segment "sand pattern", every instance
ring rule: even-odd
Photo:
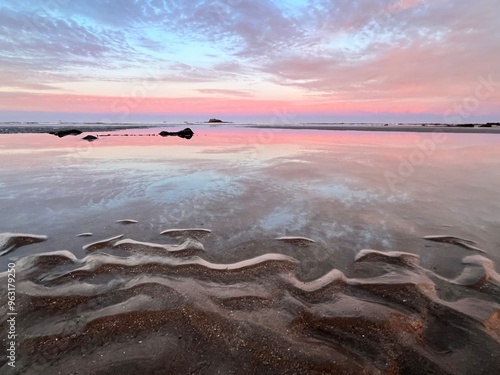
[[[430,235],[423,238],[430,241],[446,243],[455,244],[470,250],[478,251],[479,252],[486,253],[485,251],[477,247],[477,243],[474,241],[468,239],[464,239],[459,237],[447,235]]]
[[[306,245],[310,243],[315,243],[315,241],[311,239],[305,237],[286,236],[282,237],[279,237],[274,240],[281,241],[291,243],[293,244]]]
[[[126,225],[135,224],[139,222],[137,220],[129,219],[120,219],[122,220],[117,220],[116,223]]]
[[[114,243],[113,248],[131,251],[136,251],[143,254],[143,253],[156,254],[162,255],[163,251],[175,256],[183,256],[194,255],[205,251],[203,244],[196,240],[192,239],[186,239],[181,244],[175,245],[169,245],[147,242],[136,241],[131,239],[125,239]]]
[[[125,235],[123,234],[112,237],[85,245],[82,248],[87,251],[93,251],[105,248],[107,245],[111,244]]]
[[[0,233],[0,256],[3,256],[20,247],[35,243],[46,241],[48,236],[40,235],[26,234],[14,233]]]
[[[194,238],[198,239],[203,237],[211,233],[211,230],[202,228],[187,228],[183,229],[168,229],[161,232],[160,234],[163,235],[176,238]]]
[[[270,253],[227,264],[205,260],[210,255],[199,240],[199,229],[168,231],[180,240],[178,245],[143,242],[118,236],[86,245],[87,255],[81,259],[67,251],[57,251],[23,257],[16,261],[18,305],[17,323],[24,333],[19,338],[19,358],[13,374],[77,373],[82,374],[218,374],[492,374],[500,368],[500,278],[489,259],[479,254],[463,258],[463,273],[455,279],[447,279],[421,266],[419,256],[410,253],[377,251],[368,249],[359,251],[349,271],[334,269],[314,280],[301,280],[297,275],[299,261],[287,255]],[[292,237],[289,246],[300,246],[304,238]],[[6,327],[5,311],[2,305],[0,327]],[[6,362],[1,362],[0,373],[7,371]]]

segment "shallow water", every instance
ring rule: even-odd
[[[195,136],[190,140],[152,136],[160,129],[120,130],[89,144],[78,137],[57,138],[47,134],[13,134],[0,136],[0,232],[46,235],[48,240],[17,248],[0,258],[3,272],[8,262],[18,258],[18,293],[21,305],[19,324],[26,332],[20,341],[19,364],[25,373],[47,373],[77,365],[81,352],[91,358],[87,374],[121,372],[168,373],[265,373],[465,373],[493,373],[500,367],[498,263],[500,259],[500,135],[362,132],[193,126]],[[485,254],[450,243],[425,240],[428,235],[446,235],[469,239]],[[159,234],[174,228],[204,228],[212,231],[204,236],[188,231],[178,238]],[[392,257],[373,255],[363,258],[361,249],[413,253],[417,260],[398,253]],[[283,236],[303,236],[315,242],[274,240]],[[84,246],[121,234],[125,236],[100,246]],[[69,251],[51,256],[35,255],[58,250]],[[126,219],[138,221],[127,225],[116,221]],[[92,237],[76,237],[88,231]],[[38,353],[40,345],[49,349]]]

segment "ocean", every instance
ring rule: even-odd
[[[98,132],[98,125],[88,133],[98,137],[93,143],[81,139],[85,135],[58,137],[45,133],[0,134],[0,248],[1,282],[6,284],[8,264],[16,264],[18,350],[16,373],[33,374],[77,371],[83,365],[96,374],[146,372],[181,374],[199,367],[199,373],[214,373],[210,369],[225,368],[227,373],[318,373],[386,374],[395,373],[492,374],[500,368],[500,279],[497,272],[500,259],[500,134],[465,133],[371,131],[365,123],[363,130],[324,130],[318,123],[288,129],[278,126],[257,127],[253,124],[142,124],[145,128]],[[179,130],[189,126],[195,134],[191,139],[158,136],[160,130]],[[26,124],[22,126],[61,126],[57,124]],[[5,318],[7,306],[2,304],[1,316]]]

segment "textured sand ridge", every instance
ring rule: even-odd
[[[421,266],[418,255],[402,252],[386,252],[367,249],[359,251],[349,271],[333,269],[316,279],[303,281],[296,275],[301,262],[284,254],[270,253],[230,263],[211,262],[204,258],[210,255],[198,238],[210,232],[199,229],[167,230],[181,241],[176,245],[136,241],[116,236],[84,246],[88,254],[81,259],[66,251],[57,251],[23,257],[17,261],[18,327],[22,327],[18,348],[19,357],[14,374],[136,374],[408,374],[492,374],[500,368],[500,278],[489,259],[480,254],[463,258],[463,272],[459,277],[449,280]],[[303,237],[288,237],[279,242],[305,249],[316,244]],[[1,311],[1,328],[6,327],[5,311]],[[7,371],[6,363],[2,361],[0,371]]]
[[[15,233],[0,233],[0,256],[5,255],[14,250],[20,247],[34,243],[41,242],[47,240],[47,236],[41,235],[25,234]]]

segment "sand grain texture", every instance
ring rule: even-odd
[[[17,368],[10,372],[16,374],[66,373],[93,374],[218,374],[455,374],[493,374],[500,366],[499,278],[490,260],[480,255],[465,257],[463,274],[456,279],[448,280],[422,267],[418,256],[410,253],[377,251],[368,249],[359,252],[354,263],[376,269],[378,276],[368,277],[333,269],[317,279],[305,281],[296,276],[300,261],[286,255],[270,253],[232,263],[216,263],[191,254],[178,256],[179,249],[196,248],[201,251],[202,244],[190,239],[177,245],[164,245],[114,237],[89,248],[98,249],[80,260],[69,252],[61,251],[23,257],[17,261],[19,314],[17,324],[24,329],[19,341]],[[446,300],[441,297],[442,289],[451,290],[457,298]],[[3,361],[0,371],[8,369]]]

